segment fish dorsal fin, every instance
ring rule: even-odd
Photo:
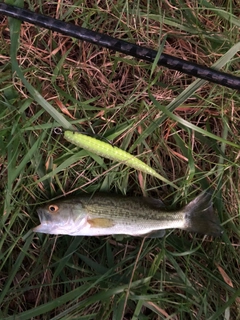
[[[145,203],[152,207],[152,208],[161,209],[166,209],[166,205],[159,199],[148,197],[144,197],[143,199]]]

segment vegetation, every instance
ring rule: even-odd
[[[1,202],[0,273],[0,319],[107,319],[152,319],[203,319],[240,319],[239,258],[240,192],[240,97],[239,92],[141,61],[25,23],[1,16],[0,21],[0,173]],[[187,60],[219,68],[239,76],[240,61],[239,20],[240,8],[236,1],[186,1],[182,0],[140,1],[19,1],[15,2],[32,10],[155,49],[161,48],[164,52]],[[36,211],[36,207],[55,197],[98,191],[136,195],[147,195],[160,198],[173,207],[183,205],[205,188],[212,188],[215,208],[225,230],[222,238],[205,237],[177,230],[168,230],[165,239],[97,237],[77,237],[34,234],[30,230],[39,223]],[[133,154],[156,170],[161,175],[178,186],[178,190],[155,178],[78,148],[54,133],[53,129],[58,126],[69,128],[74,125],[81,131],[109,140],[116,146]]]

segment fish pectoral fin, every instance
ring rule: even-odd
[[[163,238],[165,234],[166,233],[164,229],[160,230],[153,231],[144,235],[142,235],[142,237],[153,238]]]
[[[91,228],[109,228],[114,226],[114,223],[112,219],[104,218],[88,218],[87,221],[90,225]]]

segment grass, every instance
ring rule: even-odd
[[[140,319],[209,319],[240,319],[239,261],[240,155],[240,120],[238,92],[147,63],[23,23],[1,17],[0,58],[0,168],[1,172],[0,305],[0,319]],[[161,1],[158,6],[156,1],[107,1],[97,3],[77,1],[60,2],[24,1],[28,8],[130,41],[157,49],[162,48],[164,52],[202,64],[213,65],[239,76],[239,8],[231,1]],[[164,239],[125,238],[120,241],[112,237],[76,237],[33,234],[30,230],[39,223],[35,208],[53,197],[86,192],[103,191],[134,195],[148,194],[179,206],[191,200],[200,190],[211,187],[214,191],[214,203],[225,233],[222,238],[203,237],[178,230],[168,231]],[[55,126],[69,128],[78,127],[83,131],[101,136],[110,140],[117,146],[136,155],[151,166],[164,177],[178,186],[178,191],[150,176],[146,176],[121,164],[114,163],[75,147],[52,133]]]

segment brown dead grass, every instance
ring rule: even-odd
[[[85,42],[75,41],[66,36],[40,29],[22,22],[18,60],[23,69],[28,69],[25,76],[39,91],[45,99],[52,103],[71,118],[76,118],[79,111],[83,119],[86,115],[57,91],[57,87],[68,93],[79,102],[97,98],[94,105],[101,109],[91,113],[90,121],[99,121],[98,129],[100,133],[112,125],[127,119],[136,119],[132,129],[139,133],[160,115],[159,110],[152,111],[148,91],[150,72],[145,63],[139,62],[134,59]],[[92,1],[85,1],[82,7],[76,8],[72,14],[70,21],[81,25],[85,22],[77,17],[86,15],[87,27],[102,32],[146,46],[157,49],[159,37],[168,34],[164,49],[165,53],[202,64],[210,65],[216,61],[222,53],[220,47],[219,52],[210,52],[208,44],[198,35],[194,35],[148,18],[149,29],[144,28],[147,19],[143,17],[122,15],[120,21],[116,11],[117,2],[97,1],[98,10],[106,17],[101,23],[101,17],[96,13],[89,16],[96,8]],[[198,142],[194,134],[190,135],[169,118],[158,130],[156,137],[148,137],[147,142],[157,158],[159,164],[173,181],[188,174],[188,159],[177,145],[172,136],[172,129],[176,130],[187,145],[191,145],[195,156],[195,166],[209,172],[218,162],[218,157]],[[239,137],[240,117],[238,102],[232,99],[230,93],[223,96],[222,91],[210,93],[213,85],[209,83],[203,87],[190,99],[174,112],[196,125],[205,128],[207,121],[215,135],[222,136],[222,115],[231,120],[228,127]],[[155,98],[164,105],[176,98],[194,79],[178,72],[157,66],[152,78],[156,77],[166,86],[152,85],[150,89]],[[63,289],[60,284],[52,288],[52,274],[48,271],[42,270],[43,279],[36,279],[36,283],[49,284],[43,291],[38,289],[26,293],[22,301],[13,304],[13,309],[18,304],[20,311],[47,302],[50,294],[52,299],[62,295]],[[233,222],[237,224],[239,198],[236,194],[236,190],[240,190],[239,173],[229,166],[226,171],[228,177],[223,187],[225,195],[226,208],[233,214]],[[94,183],[99,177],[91,177],[87,172],[92,164],[84,161],[72,166],[72,183],[66,183],[70,191],[64,190],[65,194],[79,190],[79,181],[83,181],[81,189]],[[197,17],[207,32],[217,32],[221,35],[227,27],[217,18],[209,19],[210,12],[206,11]],[[59,0],[56,5],[46,3],[43,7],[44,13],[60,19],[75,2],[67,1],[63,7]],[[6,46],[6,53],[0,54],[0,64],[7,64],[10,60],[7,54],[10,44],[7,19],[3,18],[0,25]],[[174,18],[179,22],[179,8],[172,5],[170,1],[164,1],[161,6],[166,16]],[[226,155],[238,166],[240,154],[227,148]],[[15,87],[23,97],[28,97],[26,90],[20,81],[15,78]],[[69,51],[55,79],[54,74],[60,58]],[[99,311],[99,304],[85,308],[88,313]],[[206,280],[202,272],[198,285],[204,287]],[[192,1],[186,1],[186,5],[194,12],[195,6]],[[234,235],[231,239],[233,245],[239,246],[238,238]],[[32,103],[29,113],[33,116],[37,107]],[[25,275],[19,273],[14,280],[16,287],[19,279]],[[150,177],[147,183],[155,189],[156,185]],[[144,261],[149,268],[152,262],[147,256]],[[170,308],[162,311],[165,315],[175,311]],[[128,130],[115,142],[120,144],[123,137],[127,135]],[[129,178],[129,185],[136,185],[134,178]],[[175,287],[168,286],[169,292],[174,293]],[[125,244],[123,250],[128,251],[131,245]],[[146,6],[147,1],[141,1],[141,6]],[[48,267],[48,260],[43,263],[43,267]],[[173,266],[167,266],[173,275]],[[156,279],[152,286],[159,287]],[[150,109],[142,107],[143,101]],[[134,100],[129,108],[128,100]],[[32,266],[28,266],[28,272],[32,272]],[[87,119],[83,126],[88,127]],[[200,114],[198,106],[203,107]],[[158,194],[163,191],[152,190]],[[125,259],[125,253],[119,259]],[[39,253],[41,248],[34,248]],[[76,288],[73,282],[71,289]],[[98,290],[93,289],[92,295]],[[67,113],[63,107],[68,107]],[[158,254],[158,248],[153,252]],[[225,103],[226,109],[221,108]],[[132,140],[137,138],[135,133]],[[36,5],[35,10],[40,11]],[[78,276],[83,276],[79,271]],[[142,193],[139,189],[136,193]],[[209,181],[214,184],[214,180]]]

